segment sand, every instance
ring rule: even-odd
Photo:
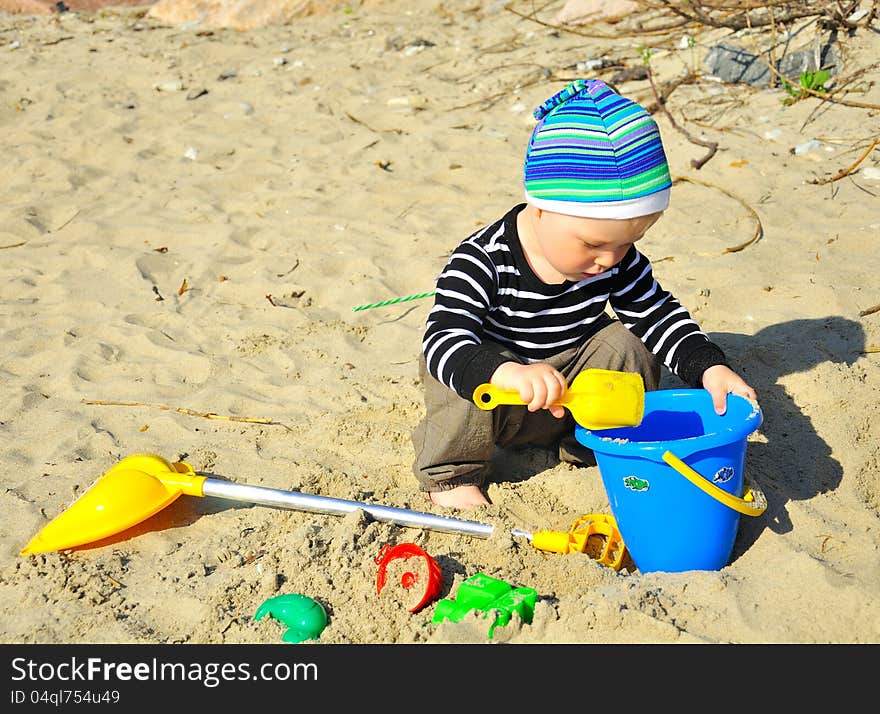
[[[133,7],[40,16],[0,13],[0,187],[0,368],[4,397],[1,404],[0,640],[6,643],[280,643],[285,628],[272,618],[253,620],[265,599],[292,593],[313,597],[327,611],[328,625],[311,644],[877,643],[880,639],[880,311],[880,182],[877,140],[879,96],[876,34],[863,28],[842,39],[847,105],[806,98],[786,105],[783,90],[703,80],[678,86],[658,118],[676,178],[671,209],[641,243],[662,282],[680,298],[758,392],[764,423],[748,440],[747,469],[770,503],[759,517],[741,516],[731,561],[718,571],[652,572],[606,567],[585,553],[545,553],[511,531],[566,530],[582,515],[612,513],[598,467],[576,468],[539,449],[499,453],[491,506],[462,514],[433,506],[416,490],[410,434],[424,411],[416,364],[430,297],[354,312],[356,306],[430,291],[449,251],[466,235],[521,200],[521,165],[534,107],[601,57],[638,69],[644,45],[655,45],[651,68],[663,83],[681,75],[727,31],[703,29],[694,48],[609,26],[591,28],[609,39],[553,29],[551,6],[542,25],[492,3],[414,0],[304,18],[286,26],[241,31],[161,23]],[[363,509],[329,515],[184,495],[141,525],[99,545],[21,556],[23,546],[120,459],[148,452],[222,480],[474,520],[491,526],[491,538],[405,527],[372,518]],[[514,619],[488,638],[485,619],[433,622],[436,600],[413,614],[411,593],[376,593],[377,556],[385,544],[420,545],[443,571],[441,598],[453,598],[463,580],[479,573],[539,593],[532,622]],[[654,98],[647,80],[619,81],[619,90],[647,104]],[[708,153],[675,126],[718,149],[698,170],[691,164]],[[686,514],[668,513],[670,530]],[[682,386],[666,372],[663,388]]]

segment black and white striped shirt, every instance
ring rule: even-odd
[[[700,388],[703,371],[714,364],[726,364],[725,357],[673,295],[661,287],[653,277],[651,262],[632,245],[619,264],[601,274],[573,283],[545,284],[532,272],[523,253],[516,227],[517,214],[526,206],[520,203],[497,221],[475,232],[455,249],[436,283],[434,305],[427,319],[423,348],[429,373],[469,401],[477,385],[488,382],[497,367],[509,359],[484,346],[484,340],[498,343],[519,355],[524,364],[544,361],[553,355],[580,345],[598,329],[607,304],[621,320],[671,371],[692,386]]]

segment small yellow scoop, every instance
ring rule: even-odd
[[[592,368],[583,371],[577,375],[561,398],[555,404],[567,408],[576,422],[586,429],[595,430],[640,425],[644,412],[644,384],[640,374]],[[487,383],[476,387],[472,400],[480,409],[490,410],[500,405],[526,405],[516,390],[503,390]]]

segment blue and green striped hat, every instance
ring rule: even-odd
[[[524,163],[524,183],[526,199],[530,204],[547,211],[583,217],[624,219],[641,216],[664,210],[669,206],[671,179],[658,127],[649,113],[638,104],[617,94],[601,80],[576,80],[539,106],[533,113],[538,122],[531,135]]]

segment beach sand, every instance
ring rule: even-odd
[[[704,27],[692,47],[604,24],[572,32],[521,17],[499,3],[415,1],[376,3],[249,31],[161,22],[140,6],[46,15],[0,13],[0,182],[1,488],[0,493],[0,640],[6,643],[281,643],[282,624],[253,616],[266,599],[295,592],[317,600],[328,613],[328,625],[312,644],[435,643],[880,643],[880,311],[880,190],[878,38],[865,28],[841,39],[847,104],[807,98],[787,104],[784,90],[704,80],[681,84],[657,116],[676,181],[670,210],[641,243],[663,285],[677,295],[759,394],[764,425],[748,438],[747,473],[763,490],[770,506],[760,517],[741,516],[731,561],[720,570],[675,572],[614,571],[584,553],[545,554],[511,531],[566,530],[583,514],[612,512],[598,467],[575,468],[540,449],[499,453],[491,506],[461,514],[431,505],[415,485],[410,434],[424,412],[417,363],[430,297],[355,312],[357,306],[431,291],[447,255],[460,240],[522,200],[522,159],[535,107],[574,78],[615,74],[586,69],[592,59],[637,69],[647,45],[658,82],[700,67],[700,57],[727,32]],[[489,538],[401,526],[372,518],[362,510],[332,515],[184,495],[135,528],[99,545],[21,556],[27,542],[123,457],[153,453],[227,481],[473,520],[493,527]],[[415,543],[437,561],[443,576],[440,598],[453,598],[463,580],[478,572],[539,594],[531,623],[514,619],[488,639],[485,619],[432,622],[436,601],[413,614],[397,578],[377,595],[377,556],[385,544]],[[647,105],[654,100],[648,80],[619,80],[618,89]],[[678,129],[718,148],[700,169],[692,166],[708,152]],[[688,516],[669,511],[669,530]],[[664,389],[682,385],[665,372]]]

